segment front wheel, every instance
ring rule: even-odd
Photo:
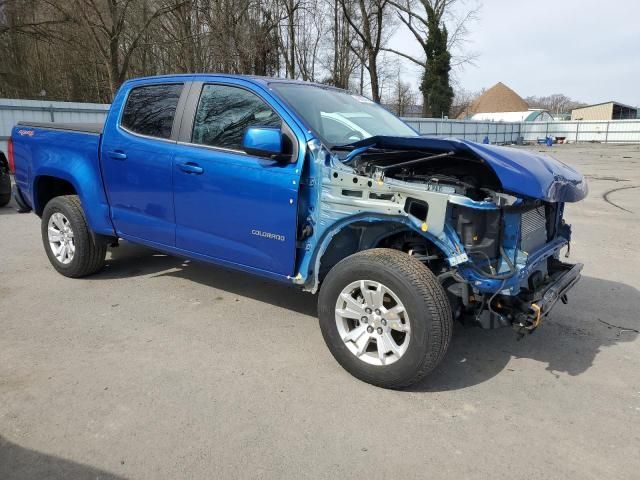
[[[43,244],[48,257],[52,265],[59,273],[72,278],[82,277],[96,272],[104,266],[107,246],[105,243],[96,243],[89,230],[79,198],[75,195],[54,197],[45,207],[42,216],[41,229]]]
[[[431,271],[419,261],[402,252],[389,249],[373,249],[357,253],[346,258],[333,267],[323,282],[318,301],[320,327],[326,343],[334,357],[349,373],[366,382],[386,388],[402,388],[418,382],[438,365],[447,350],[452,330],[452,314],[446,294]]]

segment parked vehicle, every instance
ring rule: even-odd
[[[122,239],[183,257],[205,261],[293,284],[318,295],[320,328],[331,353],[344,368],[364,382],[396,389],[417,382],[439,364],[450,343],[453,319],[470,320],[485,328],[512,326],[521,333],[534,331],[580,277],[581,266],[562,263],[558,253],[570,243],[571,229],[563,218],[564,203],[579,201],[588,193],[585,178],[573,169],[549,157],[520,150],[452,139],[422,137],[395,116],[363,97],[326,86],[286,80],[225,75],[188,75],[144,78],[125,82],[116,96],[104,125],[20,123],[12,132],[17,184],[26,201],[41,218],[43,246],[56,271],[73,278],[95,273],[104,265],[106,250]]]
[[[9,164],[7,159],[4,153],[0,150],[0,207],[4,207],[10,202],[11,196],[11,181]]]

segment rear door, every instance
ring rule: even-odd
[[[104,179],[111,209],[112,220],[119,235],[170,246],[175,246],[175,217],[173,201],[173,159],[179,127],[176,112],[179,112],[188,92],[184,83],[158,83],[133,86],[121,101],[124,105],[114,104],[112,108],[122,111],[118,118],[110,118],[105,126],[101,157]]]
[[[296,245],[297,195],[300,175],[297,164],[297,144],[292,134],[284,144],[289,144],[292,164],[246,154],[240,145],[246,128],[253,126],[281,127],[284,132],[291,132],[280,116],[257,91],[240,81],[230,80],[226,83],[193,83],[189,100],[185,107],[179,144],[174,161],[174,197],[176,221],[176,247],[223,261],[281,275],[293,274]]]

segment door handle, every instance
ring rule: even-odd
[[[179,168],[184,172],[190,174],[196,174],[198,175],[203,173],[204,169],[197,164],[190,162],[186,162],[188,163],[179,164]]]
[[[127,159],[127,154],[121,151],[109,151],[108,154],[110,158],[117,160],[123,160]]]

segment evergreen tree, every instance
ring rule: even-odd
[[[424,101],[423,106],[423,114],[438,118],[449,115],[454,93],[450,83],[451,55],[448,50],[447,45],[448,35],[446,26],[440,24],[439,20],[431,14],[428,18],[428,37],[426,41],[426,64],[421,83],[420,89],[423,94]]]

